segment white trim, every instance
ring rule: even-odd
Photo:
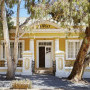
[[[21,37],[22,39],[25,38],[66,38],[66,36],[28,36],[30,37],[26,36],[25,37]],[[79,38],[79,36],[68,36],[68,38]],[[10,37],[14,39],[16,37]]]
[[[75,33],[75,31],[78,33],[80,33],[80,30],[78,29],[74,29],[73,27],[70,31],[66,28],[63,28],[59,27],[59,29],[52,29],[54,28],[50,29],[38,29],[26,30],[22,30],[22,29],[18,32],[21,33],[25,33],[23,32],[28,33],[33,33],[31,32],[36,33],[69,33],[70,32]],[[11,29],[10,33],[15,33],[15,29]],[[84,32],[85,30],[84,28],[82,31]]]
[[[53,47],[53,40],[37,40],[36,43],[36,51],[37,55],[36,53],[37,57],[36,55],[37,63],[37,68],[39,68],[39,42],[51,42],[52,44],[51,48],[52,50],[52,55],[54,59]]]
[[[30,39],[29,42],[29,48],[33,55],[32,54],[32,59],[34,62],[34,39]]]
[[[60,47],[59,43],[59,39],[55,39],[55,52],[59,51],[59,45]]]
[[[63,67],[66,69],[73,69],[73,67]]]
[[[1,70],[6,69],[9,67],[0,67],[0,70],[3,69]],[[22,67],[18,67],[15,69],[22,69]]]
[[[78,40],[80,39],[69,39],[65,41],[65,50],[66,54],[65,52],[66,56],[66,60],[75,60],[77,58],[68,58],[68,42],[80,42],[80,45],[81,47],[82,39]],[[75,51],[75,46],[74,49]],[[75,53],[74,52],[74,54],[75,54]]]

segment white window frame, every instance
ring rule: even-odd
[[[68,58],[68,42],[80,42],[80,47],[82,43],[82,40],[80,39],[81,40],[77,39],[78,40],[74,39],[69,39],[67,40],[66,40],[65,44],[65,48],[66,52],[65,50],[66,56],[66,60],[73,60],[77,59],[73,57],[74,58]],[[75,47],[74,49],[74,55],[75,53]]]
[[[1,45],[1,60],[6,60],[6,56],[4,59],[3,56],[3,45]],[[22,53],[24,50],[25,44],[24,40],[19,40],[19,42],[22,42]],[[1,40],[1,44],[5,43],[4,42],[4,40]],[[18,58],[18,60],[23,60],[23,56],[22,58]],[[14,42],[14,40],[10,40],[10,42]]]

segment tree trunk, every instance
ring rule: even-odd
[[[15,76],[16,66],[17,68],[18,56],[18,47],[19,35],[19,16],[20,6],[21,0],[19,0],[17,7],[17,18],[16,23],[17,21],[16,28],[15,38],[14,47],[14,74]]]
[[[1,12],[2,16],[3,28],[4,39],[5,45],[6,54],[7,64],[8,69],[7,70],[7,78],[10,79],[14,78],[13,73],[13,65],[11,57],[10,43],[9,36],[9,34],[7,22],[6,15],[5,2],[3,1],[1,6],[2,6]]]
[[[75,62],[71,73],[68,78],[69,80],[73,80],[78,81],[82,79],[82,78],[84,67],[83,63],[84,64],[85,57],[89,48],[90,44],[90,27],[88,28],[86,28],[85,34],[86,34],[85,38],[84,38],[80,49]]]
[[[86,56],[83,64],[83,73],[84,73],[85,68],[89,65],[90,61],[90,50],[89,52]],[[89,45],[89,47],[90,47],[90,46]],[[82,74],[82,75],[83,75],[83,74]]]

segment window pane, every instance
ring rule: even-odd
[[[68,42],[68,58],[73,58],[74,50],[73,51],[74,46],[73,42]]]
[[[22,58],[22,43],[20,41],[18,44],[18,58]]]
[[[18,45],[18,58],[22,58],[22,42],[19,42]],[[13,58],[14,52],[14,42],[10,42],[11,54],[11,58]],[[3,56],[1,57],[5,58],[5,44],[3,42]]]
[[[80,42],[75,42],[75,57],[76,57],[80,48]]]
[[[14,52],[14,42],[10,42],[11,54],[12,59],[13,58]]]
[[[5,44],[3,42],[3,58],[5,58]]]

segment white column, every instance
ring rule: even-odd
[[[56,76],[60,78],[65,77],[66,77],[66,74],[64,69],[65,65],[64,56],[64,51],[58,51],[55,53],[56,61]]]
[[[32,53],[32,58],[34,62],[34,39],[31,39],[30,42],[30,50]]]
[[[58,51],[59,51],[59,39],[56,39],[55,42],[55,52]]]
[[[23,54],[23,64],[22,75],[32,75],[32,52],[30,51],[24,51]]]

